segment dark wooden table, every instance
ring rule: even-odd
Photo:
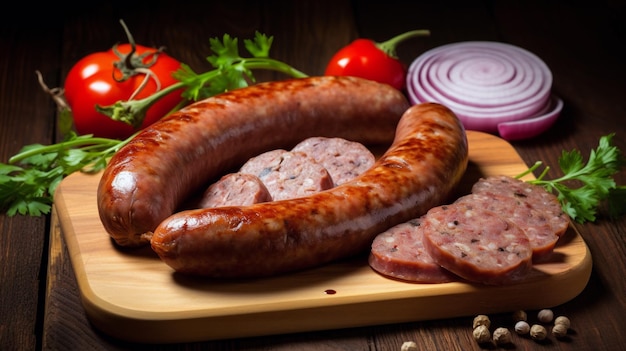
[[[199,71],[208,70],[209,39],[227,33],[240,38],[249,38],[256,30],[276,36],[271,56],[287,62],[311,75],[322,74],[327,61],[335,51],[359,36],[381,41],[410,29],[429,28],[432,32],[432,37],[410,41],[400,47],[399,54],[407,63],[429,48],[463,40],[496,40],[518,45],[535,53],[547,63],[554,75],[553,91],[565,100],[564,111],[555,126],[539,138],[512,143],[529,166],[538,159],[554,165],[562,150],[580,149],[586,155],[604,134],[616,132],[615,145],[626,151],[626,2],[622,0],[578,1],[371,1],[211,1],[198,5],[169,2],[115,2],[104,5],[85,3],[78,5],[17,3],[15,10],[4,9],[0,16],[0,162],[5,162],[24,145],[35,143],[49,144],[58,141],[55,105],[37,84],[35,71],[40,70],[49,86],[61,86],[69,69],[78,59],[91,52],[104,50],[126,38],[118,21],[123,18],[140,44],[166,46],[169,53]],[[421,350],[477,350],[482,348],[471,339],[471,316],[460,318],[317,332],[173,345],[138,345],[112,339],[91,327],[81,305],[75,277],[66,246],[53,217],[10,217],[0,213],[0,349],[5,350],[138,350],[184,349],[192,350],[399,350],[404,341],[416,341]],[[587,287],[573,300],[553,308],[556,313],[570,316],[574,331],[567,340],[539,343],[514,335],[513,350],[623,350],[626,346],[626,217],[611,220],[603,209],[596,222],[575,225],[589,247],[593,258],[593,272]],[[496,323],[508,320],[509,314],[491,316]],[[260,73],[259,79],[275,79],[279,75]],[[626,172],[615,177],[619,183],[626,184]]]

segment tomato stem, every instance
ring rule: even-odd
[[[153,51],[148,51],[140,55],[136,54],[136,44],[133,36],[123,20],[119,20],[126,34],[131,49],[129,53],[125,54],[122,53],[117,50],[117,43],[112,48],[112,50],[119,59],[119,61],[114,62],[114,67],[118,69],[121,73],[121,77],[116,77],[116,71],[113,69],[112,78],[118,82],[122,82],[138,74],[145,74],[146,71],[150,71],[150,69],[157,61],[159,54],[163,52],[163,46]],[[156,75],[152,74],[149,76],[158,81]],[[145,60],[150,57],[149,61]]]
[[[403,33],[392,38],[384,42],[379,43],[375,43],[378,48],[384,52],[389,56],[397,59],[396,48],[398,44],[410,38],[424,36],[429,36],[431,31],[423,29],[425,30],[414,30]]]
[[[208,85],[219,76],[229,72],[219,68],[195,76],[189,80],[178,82],[158,91],[143,99],[135,100],[119,101],[112,105],[106,106],[102,106],[96,105],[96,110],[108,116],[114,120],[123,122],[132,126],[137,129],[141,126],[149,108],[161,98],[176,90],[189,86],[198,85]],[[295,78],[303,78],[308,76],[306,74],[280,61],[265,57],[261,58],[251,58],[241,59],[238,64],[242,69],[249,70],[257,70],[262,69],[275,71],[286,74]]]

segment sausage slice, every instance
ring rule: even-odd
[[[427,212],[422,221],[423,239],[423,245],[436,262],[446,269],[472,282],[494,285],[502,285],[516,282],[525,277],[532,267],[532,250],[529,239],[521,228],[512,222],[491,211],[461,203],[436,207]]]
[[[202,197],[199,208],[205,208],[225,206],[243,206],[270,201],[273,201],[269,191],[258,177],[249,174],[237,172],[225,175],[219,180],[207,188]]]
[[[372,152],[361,143],[351,141],[341,138],[317,137],[313,137],[305,140],[296,145],[292,150],[295,152],[303,152],[327,169],[333,180],[335,185],[340,185],[351,180],[373,166],[375,161],[375,157]]]
[[[312,158],[301,152],[293,152],[282,149],[275,149],[277,150],[268,151],[250,159],[241,167],[240,172],[258,177],[269,191],[273,200],[281,200],[306,196],[313,194],[320,191],[332,188],[334,184],[329,172]]]
[[[459,277],[446,270],[436,263],[431,256],[425,249],[422,242],[423,232],[420,224],[422,218],[418,218],[395,226],[381,233],[374,239],[368,261],[372,269],[385,276],[402,280],[419,283],[441,283],[461,280]]]

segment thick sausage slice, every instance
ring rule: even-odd
[[[301,142],[292,149],[292,151],[305,153],[327,169],[331,176],[335,185],[340,185],[354,178],[369,169],[375,163],[375,157],[371,151],[362,144],[340,138],[314,137],[305,140]]]
[[[263,202],[272,201],[272,197],[269,191],[260,179],[254,175],[236,172],[228,174],[224,176],[207,188],[202,197],[199,206],[201,208],[205,208],[227,206],[239,206],[250,205]]]
[[[370,267],[382,275],[393,278],[418,283],[441,283],[461,280],[461,278],[446,270],[436,263],[424,247],[422,242],[423,232],[420,226],[421,217],[407,222],[399,224],[377,235],[373,242],[368,260]]]
[[[518,281],[525,277],[532,267],[532,250],[529,239],[521,228],[510,221],[491,211],[473,206],[463,202],[432,208],[423,218],[421,227],[423,231],[423,244],[433,260],[446,269],[472,282],[494,285],[510,284]]]
[[[324,76],[263,83],[246,88],[233,90],[193,104],[165,118],[145,129],[114,155],[105,169],[99,184],[97,200],[100,219],[105,229],[118,245],[130,247],[147,244],[153,231],[161,221],[174,213],[181,203],[210,180],[226,174],[252,157],[273,149],[288,148],[309,137],[318,136],[340,137],[368,144],[391,143],[398,121],[409,105],[404,95],[390,86],[359,78]]]
[[[546,217],[546,214],[537,210],[518,200],[514,197],[494,194],[489,195],[477,193],[464,196],[458,199],[455,203],[463,203],[468,206],[487,209],[514,223],[522,229],[529,239],[533,252],[533,262],[536,263],[548,260],[551,256],[554,248],[559,239],[559,235],[556,234],[553,227]]]
[[[390,148],[379,158],[374,166],[353,180],[328,190],[306,197],[238,207],[226,207],[179,212],[162,221],[157,227],[151,240],[152,248],[164,262],[180,273],[225,278],[260,277],[284,273],[314,267],[359,253],[368,251],[375,235],[395,225],[423,215],[429,209],[445,202],[464,174],[468,160],[467,139],[462,125],[452,111],[440,104],[426,103],[409,108],[398,123],[396,136]]]
[[[527,207],[536,210],[537,214],[541,215],[540,221],[545,221],[556,235],[561,236],[565,233],[569,225],[570,221],[569,217],[563,211],[557,197],[553,194],[548,192],[542,187],[508,176],[500,175],[483,178],[473,185],[472,189],[472,193],[485,195],[497,198],[508,197],[513,201],[517,203],[515,207]]]
[[[326,168],[304,153],[288,151],[283,149],[276,149],[254,157],[247,161],[241,168],[239,172],[253,175],[259,178],[268,190],[274,201],[298,197],[307,196],[320,191],[329,189],[334,186],[333,180]]]

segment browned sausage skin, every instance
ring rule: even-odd
[[[468,150],[465,132],[457,117],[443,105],[429,103],[414,106],[407,110],[398,124],[396,136],[392,145],[373,167],[353,180],[329,190],[306,197],[240,207],[230,207],[185,211],[173,215],[158,225],[151,240],[152,247],[165,263],[180,273],[223,278],[263,277],[313,267],[368,250],[375,236],[394,225],[420,216],[433,207],[444,203],[461,178],[467,166]]]
[[[140,246],[148,243],[152,232],[160,222],[172,214],[190,193],[205,185],[209,179],[218,177],[256,155],[275,148],[291,147],[305,138],[315,136],[335,136],[365,143],[389,143],[393,138],[398,120],[409,105],[403,94],[389,86],[362,79],[347,77],[313,77],[264,83],[242,89],[235,90],[193,104],[145,129],[114,155],[104,172],[98,188],[98,205],[99,215],[105,229],[119,246]]]

